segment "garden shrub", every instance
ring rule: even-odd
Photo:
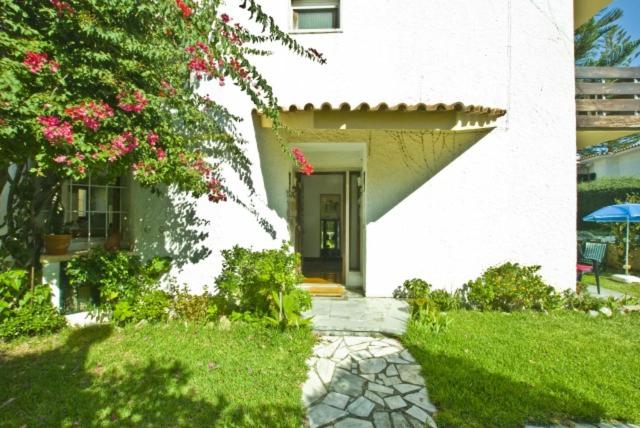
[[[432,290],[429,295],[429,299],[434,308],[436,308],[440,311],[450,311],[458,309],[461,307],[461,301],[460,292],[458,291],[451,293],[445,290]]]
[[[606,229],[608,227],[597,223],[591,222],[583,222],[582,218],[594,211],[605,206],[615,204],[617,200],[625,200],[628,194],[640,193],[640,177],[609,177],[605,178],[600,178],[594,181],[582,183],[578,184],[578,230]]]
[[[460,297],[459,292],[451,293],[445,290],[432,290],[432,285],[421,279],[412,279],[406,281],[400,286],[395,289],[393,293],[393,298],[406,299],[410,307],[411,311],[413,317],[419,317],[431,311],[448,311],[460,308]]]
[[[592,295],[587,292],[583,292],[577,295],[573,290],[565,290],[562,294],[563,302],[565,309],[587,312],[593,310],[597,311],[606,306],[606,302],[605,300]]]
[[[0,337],[10,339],[25,335],[35,335],[55,332],[65,326],[66,321],[51,304],[51,293],[49,287],[44,285],[37,285],[31,290],[27,283],[28,275],[25,270],[14,269],[0,273]]]
[[[291,250],[287,244],[283,244],[281,248],[259,251],[255,251],[237,246],[223,252],[223,268],[221,273],[216,279],[218,294],[224,301],[225,311],[232,314],[234,319],[241,318],[247,320],[256,319],[267,323],[284,327],[307,324],[300,314],[311,307],[311,300],[308,293],[296,287],[303,280],[299,272],[300,256]]]
[[[209,293],[206,288],[202,295],[191,294],[186,286],[181,287],[173,285],[170,291],[172,298],[172,314],[175,318],[187,321],[192,321],[203,322],[214,321],[223,310],[224,307],[222,299]]]
[[[67,266],[66,271],[71,287],[90,286],[96,293],[96,306],[97,312],[111,314],[116,324],[123,324],[144,319],[151,320],[161,320],[167,318],[171,300],[168,294],[158,290],[160,278],[170,270],[170,259],[163,257],[155,257],[143,264],[140,256],[126,252],[110,252],[100,248],[95,248],[85,255],[72,259]]]
[[[477,279],[469,282],[463,286],[462,293],[465,304],[472,309],[504,311],[508,312],[520,310],[533,310],[542,311],[556,309],[561,306],[561,298],[550,285],[546,284],[538,273],[541,266],[521,266],[516,263],[509,263],[489,268]]]
[[[408,299],[423,298],[427,297],[432,287],[429,283],[421,279],[415,278],[408,280],[404,281],[402,285],[396,288],[393,293],[393,298],[404,299]]]

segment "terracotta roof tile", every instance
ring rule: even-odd
[[[293,104],[280,107],[281,111],[286,112],[309,111],[341,111],[345,112],[358,111],[405,111],[414,112],[414,111],[423,112],[457,111],[475,114],[485,114],[499,117],[505,115],[507,110],[477,105],[466,105],[462,102],[458,102],[450,104],[440,103],[428,104],[422,103],[412,104],[400,103],[393,106],[383,102],[373,106],[369,103],[363,102],[353,106],[346,102],[341,103],[335,106],[328,102],[324,102],[317,105],[310,103],[299,105]]]

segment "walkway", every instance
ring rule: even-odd
[[[311,428],[322,427],[351,428],[361,427],[366,428],[437,427],[432,417],[437,408],[430,402],[424,380],[420,374],[420,367],[400,342],[394,339],[363,336],[323,336],[314,349],[314,356],[308,360],[309,369],[308,378],[303,387],[303,401],[308,408],[306,425]]]
[[[409,317],[409,309],[406,303],[392,298],[366,298],[349,290],[344,298],[320,297],[313,297],[313,308],[303,315],[308,318],[312,316],[313,329],[318,332],[329,334],[334,334],[338,332],[365,333],[375,333],[399,336],[406,331],[406,323]]]

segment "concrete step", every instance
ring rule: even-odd
[[[309,292],[312,296],[321,297],[343,297],[345,292],[345,288],[343,285],[334,283],[301,283],[300,288],[305,290]]]

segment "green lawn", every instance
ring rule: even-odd
[[[640,298],[640,284],[627,284],[615,281],[609,278],[614,273],[607,273],[609,272],[601,274],[600,279],[600,283],[601,287],[620,292],[627,295]],[[582,283],[589,285],[596,285],[595,280],[595,276],[592,274],[585,274],[582,278]]]
[[[422,366],[432,400],[438,408],[437,421],[440,427],[521,427],[527,422],[549,423],[566,421],[593,422],[604,420],[619,420],[640,423],[640,314],[617,316],[611,319],[593,319],[583,314],[570,312],[548,315],[536,313],[522,313],[508,314],[487,312],[457,311],[449,314],[453,323],[446,332],[435,335],[413,322],[403,340]]]
[[[306,377],[305,359],[310,355],[314,339],[310,331],[306,329],[284,333],[250,325],[235,324],[228,330],[176,322],[115,330],[108,325],[68,331],[53,336],[0,345],[0,426],[31,427],[89,427],[93,426],[188,427],[235,426],[300,427],[304,412],[301,402],[300,385]]]

